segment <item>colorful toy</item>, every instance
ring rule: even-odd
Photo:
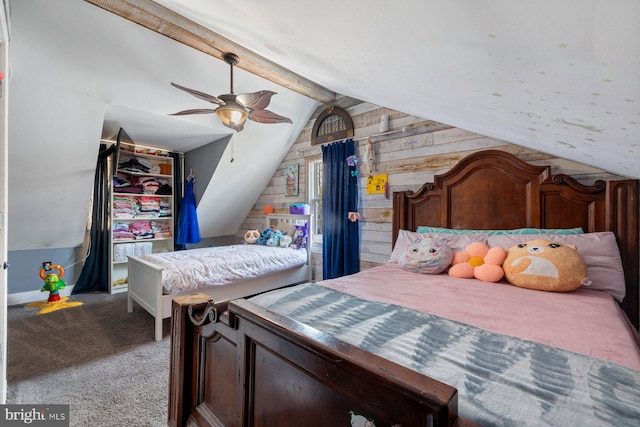
[[[290,246],[292,242],[292,237],[288,235],[284,234],[283,234],[280,239],[279,247],[286,248]]]
[[[41,289],[41,292],[50,292],[47,301],[36,302],[27,304],[26,307],[38,307],[42,309],[37,314],[42,314],[64,308],[73,307],[84,304],[81,302],[68,302],[69,297],[61,298],[59,292],[66,287],[66,283],[61,279],[64,274],[64,268],[59,265],[52,265],[51,262],[43,262],[42,267],[39,274],[40,278],[44,280],[44,285]],[[53,270],[57,270],[58,274],[51,272]]]
[[[256,240],[256,244],[261,245],[266,245],[267,240],[271,237],[271,235],[273,232],[273,228],[265,228],[259,238]]]
[[[307,221],[304,225],[295,224],[295,230],[293,238],[293,242],[289,245],[295,249],[302,249],[306,248],[307,242],[308,233],[309,225]]]
[[[59,291],[65,288],[66,284],[61,278],[64,274],[64,269],[59,265],[52,265],[49,263],[43,263],[43,266],[40,271],[40,276],[44,281],[44,286],[42,287],[41,292],[49,292],[48,302],[60,301]],[[59,274],[49,273],[52,270],[58,270]]]
[[[255,229],[257,230],[251,230],[247,231],[244,235],[244,239],[245,243],[250,244],[255,244],[258,239],[260,238],[260,234],[259,230]]]
[[[399,265],[405,270],[416,273],[431,274],[438,274],[444,271],[451,263],[453,259],[453,251],[447,246],[445,238],[437,238],[425,237],[427,238],[417,239],[408,245],[404,255],[399,259]]]
[[[454,253],[452,266],[449,270],[449,275],[453,277],[462,278],[475,278],[482,281],[489,282],[498,282],[504,275],[502,264],[506,256],[506,251],[501,247],[495,247],[491,248],[483,242],[475,242],[468,245],[464,251]]]
[[[516,245],[508,250],[503,265],[505,276],[508,282],[516,286],[531,289],[559,292],[566,292],[574,290],[581,286],[590,284],[587,274],[586,264],[583,257],[579,253],[574,245],[562,244],[549,240],[539,239]]]
[[[279,246],[280,240],[282,236],[282,232],[279,230],[273,230],[270,236],[266,241],[266,245],[271,247],[275,247]]]

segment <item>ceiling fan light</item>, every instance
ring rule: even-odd
[[[222,122],[226,125],[239,125],[245,122],[247,118],[247,111],[235,102],[227,102],[226,104],[221,106],[217,108],[215,112]]]

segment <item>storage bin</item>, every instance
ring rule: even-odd
[[[160,170],[161,174],[166,175],[171,175],[172,171],[171,164],[160,164]]]
[[[290,214],[301,214],[306,215],[310,214],[310,206],[307,204],[291,204],[290,207]]]
[[[121,243],[113,245],[113,262],[123,262],[127,261],[128,256],[135,255],[135,250],[134,243]]]
[[[153,253],[152,252],[153,246],[153,242],[136,242],[135,244],[134,242],[135,248],[134,255],[137,256],[145,255]]]

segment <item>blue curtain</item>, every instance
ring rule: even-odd
[[[322,203],[323,223],[322,227],[323,241],[323,279],[330,279],[359,272],[359,240],[358,223],[350,221],[348,217],[349,212],[356,212],[358,199],[357,188],[357,174],[355,166],[349,166],[347,158],[355,154],[355,143],[350,139],[344,142],[333,143],[322,147],[323,163],[323,194]]]
[[[92,224],[90,232],[90,252],[85,262],[79,278],[72,290],[72,294],[77,294],[91,292],[108,292],[109,247],[110,243],[109,226],[108,184],[112,176],[108,174],[107,161],[109,156],[115,152],[115,145],[107,149],[105,144],[101,144],[95,174],[93,194]]]
[[[195,185],[195,178],[191,178],[185,181],[185,193],[180,205],[180,209],[178,219],[178,225],[175,243],[177,245],[184,246],[188,243],[193,244],[201,241],[197,216],[194,183]]]

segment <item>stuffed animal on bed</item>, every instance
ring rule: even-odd
[[[502,264],[506,256],[506,251],[501,247],[495,247],[491,248],[483,242],[473,242],[467,246],[464,251],[456,252],[453,257],[452,266],[448,272],[451,277],[464,278],[475,278],[481,281],[490,282],[498,282],[504,275]]]
[[[271,247],[275,247],[279,246],[280,240],[282,236],[282,232],[279,230],[272,230],[272,232],[266,242],[266,245]]]
[[[283,234],[280,239],[279,246],[283,248],[287,248],[291,245],[292,241],[292,237],[286,234]]]
[[[260,238],[260,234],[259,230],[255,229],[257,230],[251,230],[247,231],[244,235],[244,240],[246,244],[255,244],[258,239]]]
[[[307,221],[304,225],[295,224],[295,230],[292,242],[290,246],[295,249],[302,249],[306,248],[307,242],[308,233],[309,225]]]
[[[442,272],[451,264],[453,257],[453,252],[447,244],[447,240],[443,238],[438,239],[430,237],[426,237],[414,241],[408,245],[404,255],[399,260],[399,265],[405,270],[416,273],[431,274],[438,274]]]
[[[273,232],[273,228],[265,228],[259,238],[256,240],[256,244],[261,245],[266,245],[266,243],[271,236]]]
[[[574,290],[583,285],[587,286],[590,282],[587,276],[587,270],[585,260],[578,252],[574,245],[561,244],[551,240],[538,239],[517,245],[509,249],[503,267],[507,281],[516,286],[531,289],[559,292],[566,292]]]

